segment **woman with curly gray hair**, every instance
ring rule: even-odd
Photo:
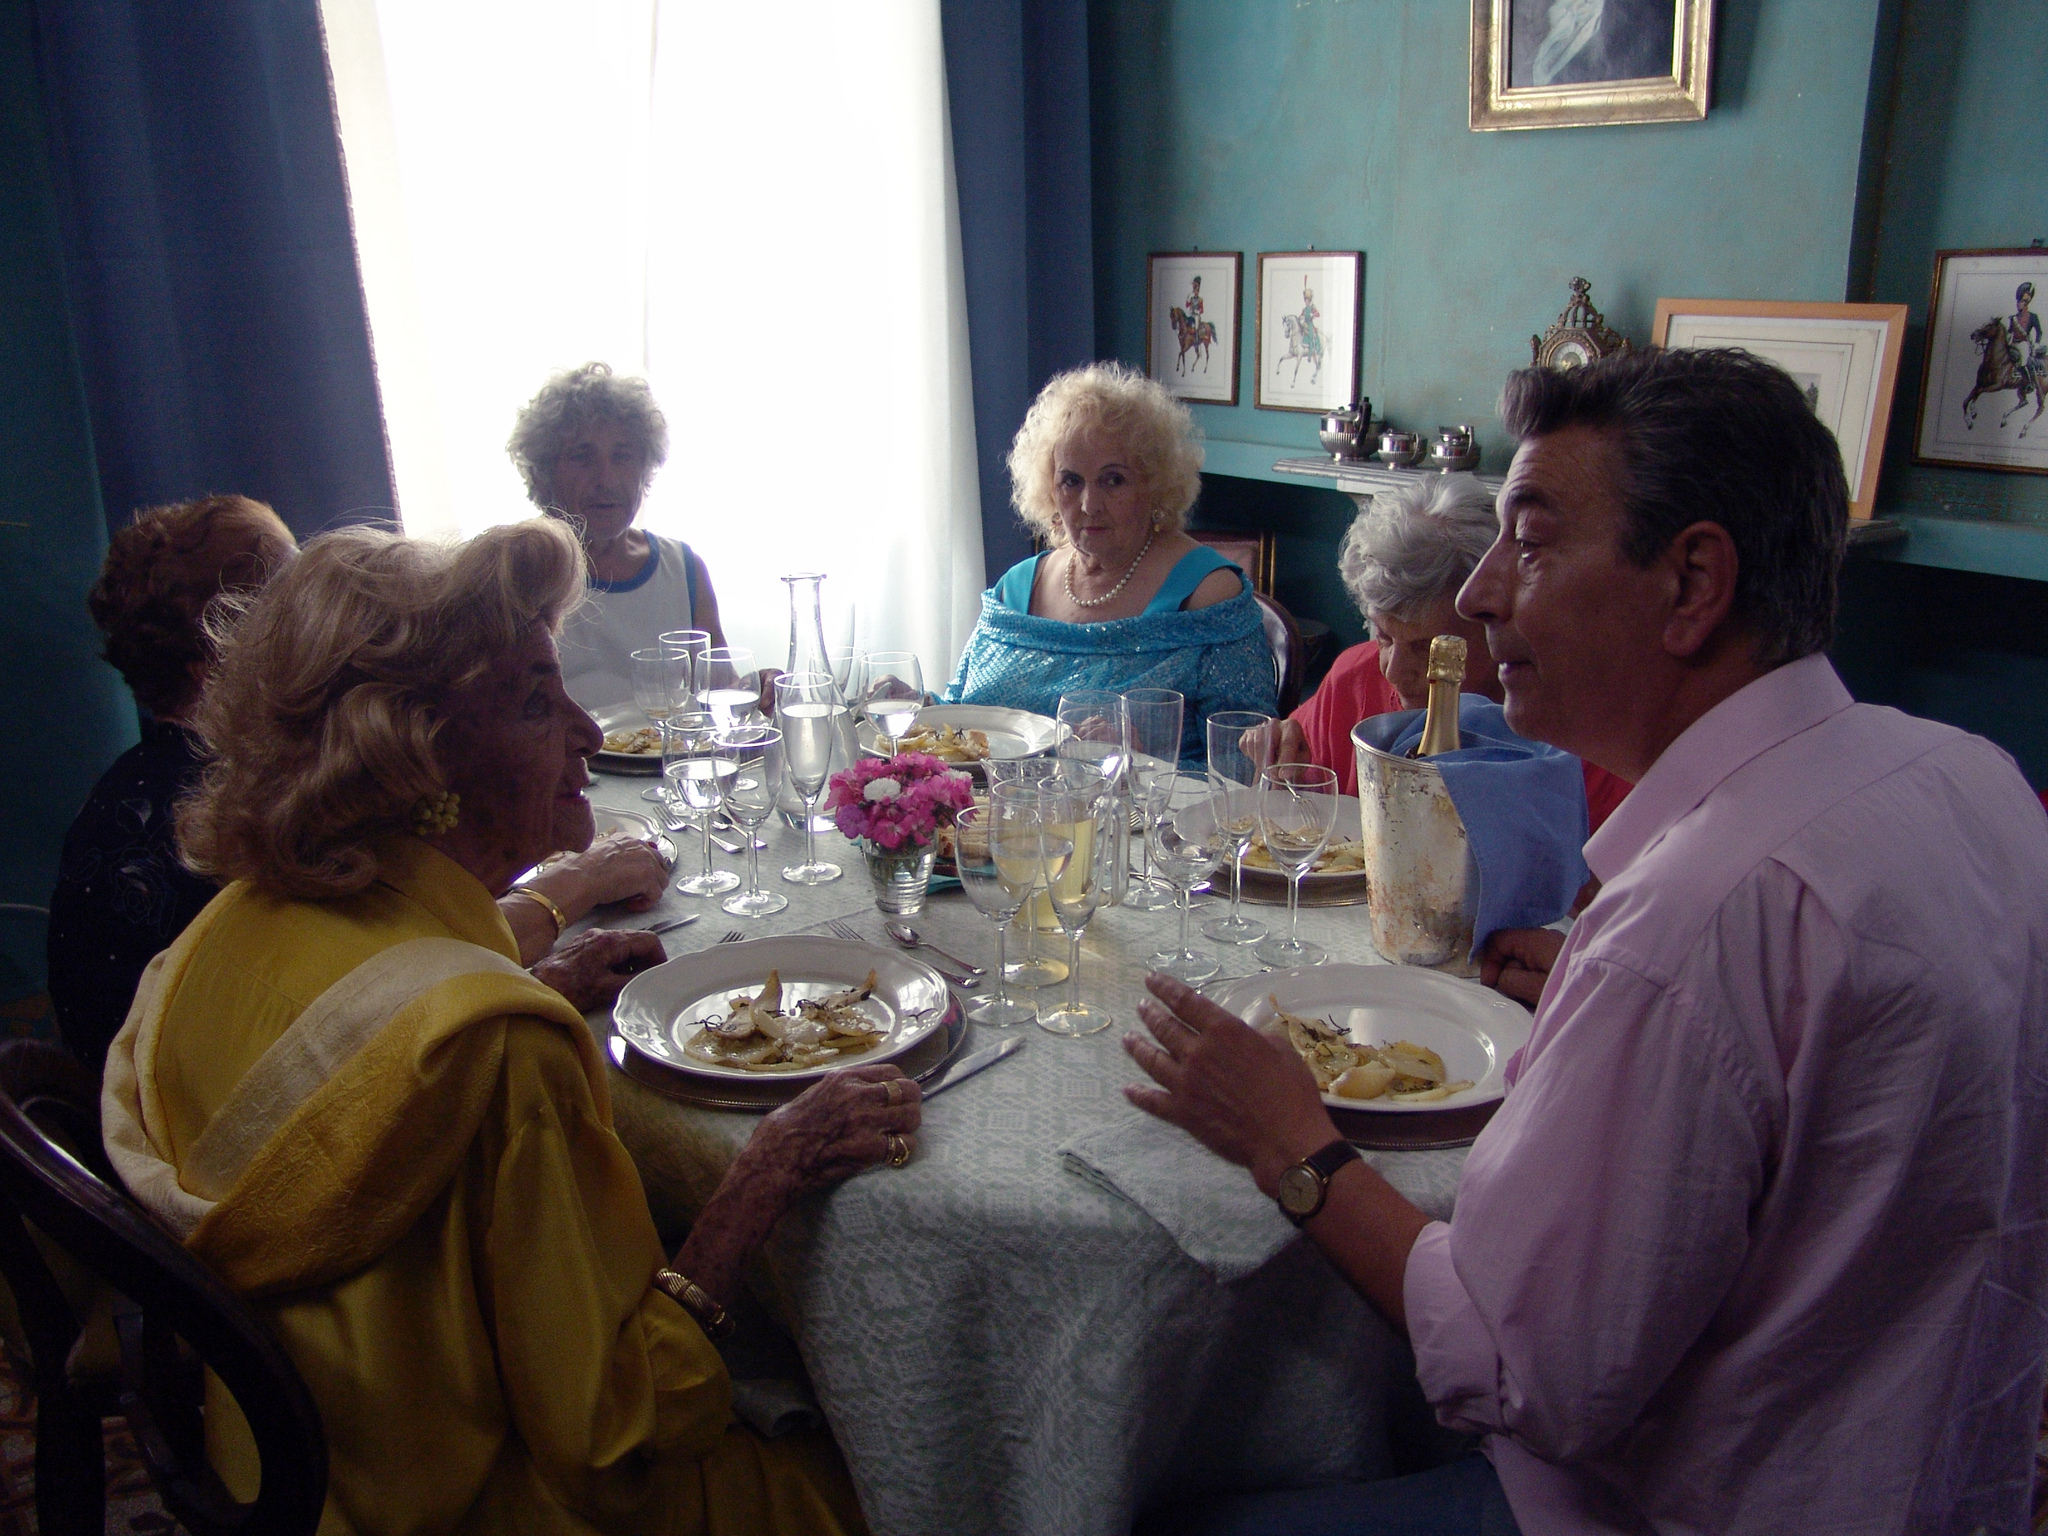
[[[1012,567],[983,597],[983,611],[946,694],[947,701],[993,704],[1053,714],[1064,691],[1161,687],[1180,691],[1187,700],[1181,756],[1199,761],[1204,757],[1204,720],[1218,709],[1272,710],[1277,690],[1259,608],[1242,571],[1185,534],[1185,519],[1201,488],[1202,451],[1188,410],[1154,382],[1118,363],[1097,363],[1059,375],[1045,386],[1017,434],[1009,459],[1016,510],[1049,550]]]
[[[1277,761],[1311,761],[1336,771],[1341,794],[1356,795],[1356,754],[1350,733],[1360,719],[1427,706],[1426,674],[1429,645],[1436,635],[1455,634],[1467,641],[1466,673],[1459,690],[1500,702],[1504,695],[1482,624],[1461,617],[1454,606],[1459,591],[1500,532],[1491,493],[1470,474],[1423,475],[1396,489],[1381,492],[1357,515],[1339,550],[1339,573],[1375,638],[1342,652],[1318,691],[1277,727]],[[1590,824],[1596,828],[1629,791],[1630,785],[1591,764],[1586,765]]]
[[[330,1470],[324,1526],[355,1531],[753,1531],[831,1536],[864,1529],[845,1470],[823,1434],[763,1440],[733,1420],[727,1374],[714,1347],[752,1255],[793,1202],[873,1164],[909,1161],[921,1090],[891,1065],[849,1066],[764,1118],[671,1257],[660,1243],[635,1166],[613,1130],[606,1063],[583,1017],[663,953],[647,932],[583,934],[554,986],[523,969],[499,899],[542,857],[592,840],[587,763],[602,737],[563,689],[553,633],[583,596],[585,556],[561,522],[535,518],[450,547],[354,529],[316,539],[253,601],[225,639],[193,723],[213,756],[177,821],[185,859],[226,888],[149,968],[108,1058],[102,1105],[109,1157],[134,1195],[260,1312],[307,1382],[326,1431]],[[255,1449],[231,1399],[209,1392],[208,1449],[229,1488],[254,1489]]]
[[[668,427],[645,379],[617,376],[606,363],[592,362],[552,377],[520,413],[507,446],[535,507],[573,527],[587,554],[590,599],[566,622],[558,645],[570,695],[587,708],[603,708],[632,699],[632,650],[654,646],[660,633],[681,629],[705,629],[716,647],[725,644],[708,570],[688,545],[633,526],[645,494],[668,451]]]

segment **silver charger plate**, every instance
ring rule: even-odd
[[[1052,750],[1058,739],[1058,723],[1049,717],[1027,711],[991,706],[961,704],[928,706],[919,712],[913,725],[983,731],[988,737],[991,758],[1012,759],[1039,756]],[[884,755],[879,748],[880,734],[871,722],[863,718],[856,723],[857,740],[863,753],[873,758]],[[948,765],[978,774],[979,760]]]
[[[772,1082],[794,1085],[793,1092],[836,1068],[892,1061],[905,1054],[941,1027],[952,998],[941,975],[929,966],[901,952],[835,939],[800,935],[721,944],[677,957],[632,977],[614,1005],[614,1028],[635,1052],[661,1067],[721,1087]],[[757,991],[771,970],[779,971],[786,1003],[859,986],[871,969],[877,976],[875,994],[859,1006],[886,1031],[878,1045],[815,1067],[768,1073],[699,1061],[686,1055],[684,1045],[707,1018],[725,1014],[731,994]]]
[[[625,754],[601,750],[590,759],[592,766],[605,772],[659,775],[662,765],[659,751],[647,754]],[[609,735],[647,727],[651,723],[639,708],[632,704],[618,704],[591,711],[593,718],[605,735]]]

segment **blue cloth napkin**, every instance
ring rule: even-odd
[[[1476,694],[1460,695],[1461,750],[1431,758],[1464,824],[1481,880],[1472,954],[1475,958],[1492,932],[1503,928],[1542,927],[1563,916],[1590,874],[1581,852],[1590,832],[1581,760],[1552,746],[1520,737],[1507,726],[1502,707]],[[1420,740],[1426,712],[1419,710],[1368,718],[1358,730],[1372,745],[1403,756]]]

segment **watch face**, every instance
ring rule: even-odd
[[[1556,344],[1547,360],[1547,365],[1560,371],[1566,371],[1584,366],[1594,361],[1592,350],[1586,342],[1576,338],[1564,338]]]
[[[1305,1216],[1316,1210],[1321,1198],[1322,1182],[1313,1171],[1297,1164],[1289,1167],[1281,1174],[1278,1185],[1279,1202],[1285,1212],[1297,1216]]]

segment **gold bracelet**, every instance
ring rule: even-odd
[[[554,940],[559,940],[568,923],[566,915],[558,904],[545,894],[529,886],[519,886],[508,892],[508,896],[524,898],[536,903],[551,917],[555,925]]]
[[[656,1271],[652,1283],[669,1295],[696,1319],[708,1337],[715,1341],[732,1337],[738,1326],[725,1309],[700,1287],[673,1269],[664,1267]]]

